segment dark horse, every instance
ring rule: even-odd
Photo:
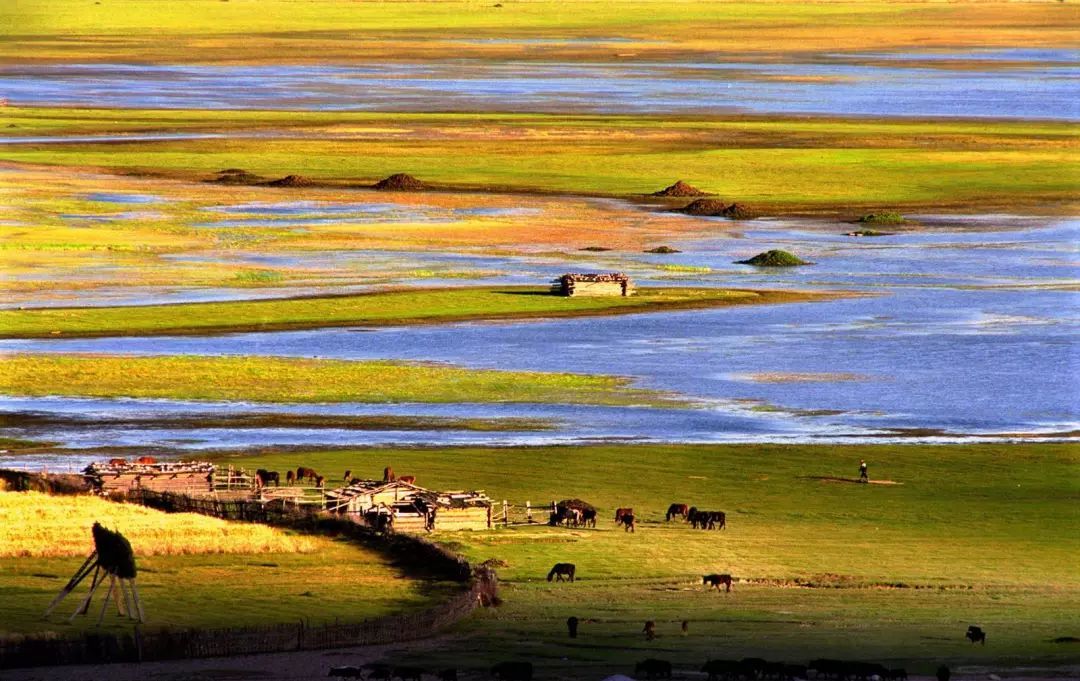
[[[666,520],[669,521],[676,517],[686,518],[689,511],[688,505],[684,504],[673,503],[669,507],[666,514]]]
[[[583,509],[581,521],[583,526],[586,526],[594,528],[596,527],[596,523],[597,511],[594,509]]]
[[[314,482],[319,477],[316,471],[310,468],[300,466],[296,469],[296,478],[297,482],[306,479]]]
[[[636,531],[636,519],[633,513],[623,514],[622,521],[623,526],[624,524],[624,531],[632,533]]]
[[[985,646],[986,640],[986,633],[978,626],[973,625],[969,626],[965,636],[972,644],[978,642]]]
[[[272,481],[275,486],[280,486],[280,474],[276,471],[271,471],[264,469],[258,469],[256,472],[257,483],[259,487],[267,486]]]
[[[725,592],[730,592],[731,590],[733,580],[731,574],[711,574],[703,576],[703,584],[709,585],[711,587],[715,587],[718,591],[722,585],[725,589]]]
[[[383,478],[383,482],[392,482],[396,480],[396,477],[393,470],[390,466],[384,467]]]
[[[569,582],[575,582],[576,565],[569,563],[556,563],[547,575],[547,581],[550,582],[554,579],[560,582],[564,581],[565,576]]]
[[[624,516],[632,516],[634,512],[634,508],[617,508],[615,514],[615,520],[616,524],[622,524]]]

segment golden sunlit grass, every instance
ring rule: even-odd
[[[31,557],[86,556],[94,548],[89,528],[95,521],[120,532],[130,540],[138,556],[181,555],[225,553],[289,553],[314,551],[317,541],[307,537],[293,535],[263,525],[234,523],[194,514],[169,514],[132,504],[117,503],[90,496],[55,497],[35,492],[0,492],[0,558]]]

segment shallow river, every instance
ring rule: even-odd
[[[553,419],[559,426],[554,431],[485,433],[458,431],[410,432],[319,430],[147,430],[124,428],[7,431],[3,434],[56,439],[77,447],[149,444],[178,447],[238,447],[262,444],[491,443],[581,442],[609,439],[735,442],[850,442],[909,440],[917,427],[921,441],[958,441],[1080,429],[1080,334],[1080,220],[1045,221],[1006,216],[983,216],[965,221],[965,229],[935,227],[935,218],[926,215],[927,230],[903,235],[856,239],[838,234],[835,226],[780,220],[745,222],[741,234],[679,243],[681,254],[624,256],[626,266],[648,284],[656,263],[711,268],[684,281],[702,285],[853,290],[867,295],[823,303],[741,307],[703,311],[516,323],[475,323],[411,328],[341,329],[227,336],[27,341],[0,341],[0,351],[67,352],[249,354],[445,361],[472,367],[616,374],[635,377],[639,386],[679,392],[698,401],[691,409],[573,408],[542,405],[320,405],[258,408],[294,412],[460,416],[528,416]],[[81,414],[100,422],[126,415],[181,411],[254,411],[254,405],[201,405],[139,400],[63,400],[49,398],[6,400],[3,410]],[[817,264],[788,270],[761,270],[731,262],[773,246],[788,249]],[[565,271],[565,264],[538,259],[527,268],[550,277]],[[0,455],[0,465],[56,462]]]
[[[814,63],[701,62],[673,63],[625,61],[596,63],[450,61],[347,66],[273,65],[262,66],[85,64],[0,66],[0,89],[11,104],[23,106],[77,106],[139,108],[424,111],[477,111],[643,113],[803,113],[886,116],[952,116],[1080,120],[1080,53],[1072,50],[990,50],[958,53],[923,52],[874,55],[823,55]],[[950,67],[957,60],[964,60],[963,68]]]

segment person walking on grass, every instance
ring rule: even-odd
[[[868,483],[868,468],[867,464],[865,460],[860,461],[859,471],[860,475],[859,480],[860,483]]]

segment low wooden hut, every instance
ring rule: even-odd
[[[207,462],[192,461],[141,463],[115,459],[108,462],[94,462],[84,469],[84,475],[96,491],[103,494],[124,494],[139,489],[195,495],[205,495],[213,492],[213,480],[214,464]]]
[[[633,282],[625,273],[567,273],[553,281],[551,289],[554,294],[565,296],[620,296],[624,297],[634,295],[635,291]]]
[[[488,529],[492,527],[492,502],[483,492],[445,491],[431,491],[406,482],[396,481],[387,482],[371,480],[361,480],[347,486],[326,492],[326,510],[333,513],[345,515],[355,522],[369,526],[403,532],[421,532],[437,530]]]

